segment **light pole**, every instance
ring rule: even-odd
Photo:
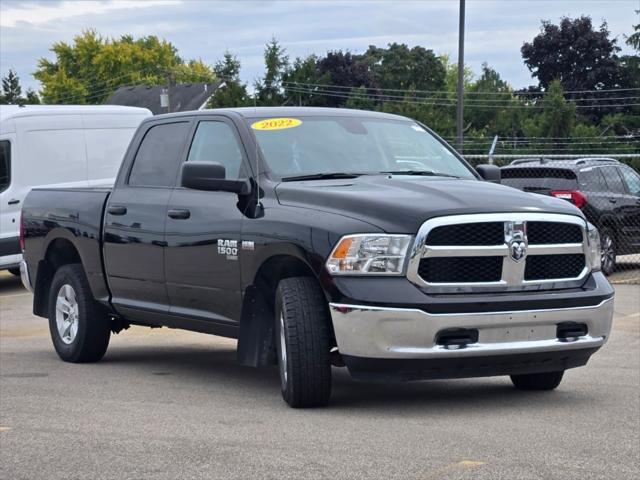
[[[457,94],[456,123],[456,132],[457,148],[460,153],[463,153],[463,106],[464,84],[464,36],[465,14],[465,0],[460,0],[459,17],[459,37],[458,60],[458,71]]]

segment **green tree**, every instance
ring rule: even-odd
[[[547,137],[553,139],[553,141],[545,144],[545,149],[551,145],[554,153],[562,153],[566,148],[564,139],[568,138],[573,130],[576,118],[576,108],[574,102],[568,102],[564,96],[564,91],[559,79],[550,83],[547,91],[543,99],[540,104],[542,108],[540,114],[536,116],[525,120],[523,128],[526,137]],[[532,145],[533,148],[542,148],[542,145]]]
[[[19,78],[16,73],[16,72],[10,69],[6,77],[2,77],[2,104],[17,104],[21,103],[22,89],[20,85]]]
[[[177,50],[171,43],[154,36],[149,36],[135,39],[129,34],[116,39],[103,38],[95,30],[88,30],[75,37],[72,43],[57,42],[50,48],[56,59],[40,58],[34,77],[42,83],[41,97],[47,103],[100,104],[119,86],[140,84],[161,85],[171,82],[211,82],[216,78],[212,69],[199,60],[186,61],[179,57]]]
[[[40,99],[37,93],[32,88],[28,88],[26,92],[25,103],[26,104],[41,104]]]
[[[350,89],[349,97],[346,102],[345,107],[348,108],[364,110],[375,110],[375,101],[368,96],[367,88],[363,87],[358,87]]]
[[[283,83],[285,95],[291,104],[309,106],[327,106],[329,97],[314,93],[320,88],[316,85],[326,85],[331,83],[330,74],[321,72],[318,65],[319,59],[314,53],[304,58],[298,56],[283,77]]]
[[[547,90],[553,81],[559,80],[563,88],[569,91],[620,88],[620,66],[617,53],[620,49],[615,38],[611,39],[606,22],[602,23],[598,30],[594,29],[591,20],[587,15],[576,19],[562,18],[558,26],[548,21],[543,21],[540,34],[522,46],[521,51],[525,64],[539,81],[541,87]]]
[[[373,75],[375,84],[382,89],[408,89],[438,91],[444,89],[446,72],[443,64],[432,51],[419,46],[410,48],[405,44],[392,43],[385,49],[370,46],[363,59],[369,64]]]
[[[208,105],[209,108],[214,108],[237,107],[247,105],[249,101],[247,92],[246,85],[241,82],[239,74],[240,74],[241,64],[237,57],[228,51],[224,53],[223,59],[217,62],[214,66],[214,72],[221,84],[216,90],[214,94],[211,98]]]
[[[269,106],[275,106],[280,105],[284,102],[284,98],[282,86],[282,80],[288,68],[289,62],[289,58],[286,53],[286,49],[282,47],[274,36],[265,46],[264,54],[265,68],[265,76],[255,84],[257,101],[260,105]]]
[[[626,44],[634,48],[636,52],[640,52],[640,23],[633,25],[634,33],[628,36],[625,36]],[[636,15],[640,15],[640,10],[635,10]]]

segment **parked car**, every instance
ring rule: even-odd
[[[21,256],[19,241],[19,216],[23,200],[31,188],[38,186],[71,186],[112,185],[126,149],[136,129],[143,119],[151,115],[149,109],[109,106],[28,106],[0,105],[0,270],[7,269],[18,275]]]
[[[548,195],[567,200],[582,210],[588,220],[598,228],[602,245],[602,270],[608,275],[615,271],[617,255],[640,253],[640,176],[636,171],[614,159],[604,158],[585,158],[570,160],[550,160],[543,158],[516,160],[509,165],[501,168],[502,183],[525,191]]]
[[[437,378],[510,375],[516,389],[556,389],[566,369],[581,366],[607,341],[611,327],[614,290],[601,272],[598,232],[575,206],[556,198],[533,195],[497,184],[500,170],[489,164],[474,169],[434,133],[413,120],[388,114],[340,109],[302,108],[243,108],[162,115],[145,120],[134,137],[112,189],[35,189],[28,195],[23,208],[24,261],[21,266],[25,286],[34,289],[34,313],[47,318],[57,355],[69,362],[97,361],[106,353],[110,335],[133,324],[177,328],[236,338],[239,363],[251,366],[278,365],[283,399],[294,408],[326,405],[331,393],[331,365],[346,366],[355,379],[367,381],[404,381]]]

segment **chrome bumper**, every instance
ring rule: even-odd
[[[26,261],[22,260],[20,263],[20,268],[21,280],[23,284],[23,285],[29,292],[33,293],[33,288],[30,277]]]
[[[609,336],[613,314],[613,297],[593,306],[557,309],[504,312],[492,312],[441,314],[431,314],[418,309],[404,309],[330,303],[330,310],[338,348],[341,354],[357,357],[388,359],[438,359],[547,352],[595,348],[602,346]],[[435,344],[439,332],[453,328],[478,329],[478,341],[458,349]],[[588,334],[571,341],[557,339],[557,325],[562,322],[578,322],[588,325]]]

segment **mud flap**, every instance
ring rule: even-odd
[[[246,290],[243,310],[241,318],[237,352],[237,360],[240,365],[258,367],[276,364],[276,359],[274,339],[274,320],[272,310],[260,289],[250,285]]]

